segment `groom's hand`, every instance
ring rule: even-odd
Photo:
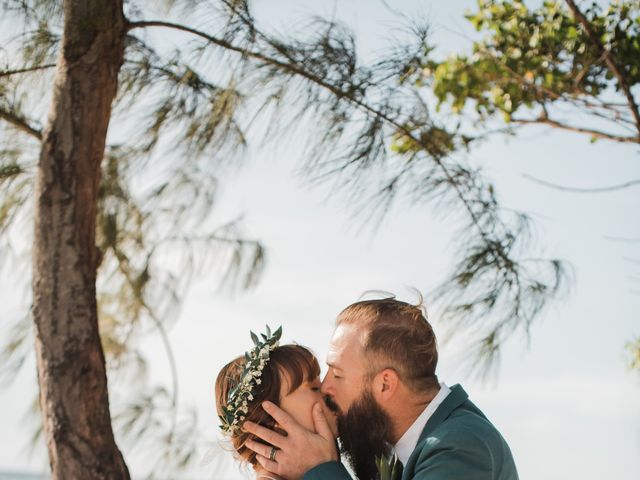
[[[313,406],[312,415],[315,429],[318,433],[311,432],[303,427],[281,409],[271,402],[263,402],[263,409],[275,419],[281,429],[287,432],[287,437],[274,431],[254,423],[246,421],[243,428],[257,437],[276,447],[275,458],[271,459],[272,455],[272,447],[253,440],[247,440],[246,446],[257,454],[257,460],[266,470],[289,479],[300,479],[307,471],[316,466],[339,458],[334,437],[319,402]]]

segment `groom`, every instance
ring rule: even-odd
[[[357,302],[349,306],[338,316],[327,358],[328,372],[322,383],[322,392],[327,395],[327,404],[337,412],[341,449],[359,479],[368,480],[377,477],[376,458],[398,457],[404,467],[401,479],[440,480],[517,480],[518,476],[510,449],[498,431],[473,403],[460,385],[448,386],[437,381],[436,370],[438,355],[434,333],[421,308],[390,298]],[[306,430],[275,405],[267,402],[263,406],[287,434],[283,435],[247,421],[244,428],[276,448],[249,439],[247,446],[256,452],[258,460],[266,469],[288,479],[321,480],[350,479],[349,473],[340,462],[333,437],[319,405],[314,406],[313,415],[317,433]]]

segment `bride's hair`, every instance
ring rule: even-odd
[[[277,347],[270,352],[269,360],[264,367],[261,377],[261,384],[256,388],[244,419],[273,429],[276,423],[264,410],[261,405],[265,400],[279,405],[281,388],[283,384],[283,376],[287,375],[284,383],[288,388],[285,395],[293,392],[305,382],[314,380],[320,373],[320,369],[317,359],[310,350],[303,346],[290,344]],[[216,404],[218,414],[224,416],[223,409],[227,404],[229,391],[237,385],[242,374],[246,361],[245,356],[239,356],[222,368],[217,377],[215,386]],[[246,440],[251,438],[257,441],[262,441],[241,429],[230,435],[230,439],[238,460],[248,462],[253,465],[257,465],[256,454],[245,446]]]

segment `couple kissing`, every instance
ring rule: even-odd
[[[318,360],[307,348],[296,344],[280,345],[281,329],[258,336],[252,333],[254,348],[223,367],[216,381],[216,402],[222,430],[231,442],[237,460],[252,465],[258,480],[348,480],[352,478],[342,458],[359,480],[518,480],[517,471],[509,446],[496,428],[470,400],[462,386],[442,383],[435,374],[438,361],[437,342],[432,328],[426,318],[422,304],[413,305],[391,298],[357,301],[338,314],[326,361],[329,370],[321,380]]]

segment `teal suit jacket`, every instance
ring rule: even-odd
[[[468,395],[460,385],[454,385],[450,392],[426,423],[416,446],[404,467],[402,480],[518,480],[517,470],[509,447],[501,435],[480,410],[468,399]],[[328,462],[313,468],[305,474],[304,480],[347,480],[351,478],[345,467],[339,462]]]

